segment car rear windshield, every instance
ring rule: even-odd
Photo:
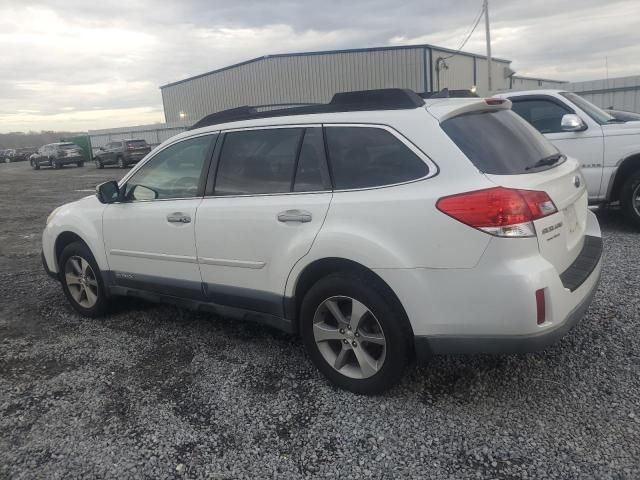
[[[127,141],[126,143],[128,147],[139,148],[146,147],[148,146],[146,141],[144,140],[135,140],[133,141]]]
[[[442,129],[480,171],[487,174],[506,175],[532,173],[552,168],[561,163],[565,157],[560,157],[558,150],[544,137],[523,119],[510,110],[475,112],[461,115],[448,119],[441,123]],[[544,161],[554,157],[558,160],[554,163]]]

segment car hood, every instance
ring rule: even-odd
[[[631,122],[619,123],[614,123],[602,125],[603,132],[605,136],[626,135],[640,135],[640,121],[629,121]]]

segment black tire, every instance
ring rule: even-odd
[[[119,168],[124,169],[127,167],[127,164],[122,156],[121,156],[117,158],[117,163],[119,167]]]
[[[640,228],[640,169],[631,175],[625,182],[620,193],[620,200],[622,209],[628,219],[632,221],[636,226]]]
[[[60,255],[58,262],[60,274],[59,275],[64,293],[72,307],[81,315],[88,317],[98,317],[102,315],[107,311],[108,303],[107,294],[101,274],[100,270],[89,248],[82,242],[75,242],[66,246]],[[93,275],[86,274],[87,281],[95,280],[95,290],[89,285],[84,288],[92,288],[92,292],[96,295],[97,299],[94,304],[87,306],[83,306],[75,297],[70,290],[70,286],[67,283],[65,274],[69,260],[74,261],[75,258],[83,259],[87,262],[91,269]],[[85,294],[85,298],[89,299],[88,295]]]
[[[61,166],[55,158],[53,159],[51,159],[50,164],[51,162],[51,166],[53,169],[57,169],[61,168]]]
[[[84,162],[82,161],[78,162],[77,163],[77,167],[84,167]]]
[[[303,299],[300,312],[300,328],[302,339],[309,355],[316,366],[331,382],[340,387],[355,393],[371,395],[383,392],[399,382],[407,366],[412,349],[411,345],[412,333],[408,320],[398,301],[379,284],[379,279],[366,278],[352,272],[342,272],[328,275],[312,286]],[[314,318],[321,304],[332,297],[344,297],[356,300],[364,305],[370,311],[377,323],[386,342],[386,351],[382,365],[376,373],[366,378],[353,378],[338,371],[323,356],[314,337]],[[355,348],[347,347],[353,351],[352,359],[356,359]],[[359,348],[364,348],[363,344],[359,343]],[[348,345],[349,341],[341,340]]]
[[[97,169],[102,169],[104,168],[104,164],[103,164],[101,159],[99,157],[95,159],[95,165]]]
[[[40,166],[38,162],[34,160],[31,160],[30,163],[31,163],[31,167],[35,170],[39,170],[40,168]]]

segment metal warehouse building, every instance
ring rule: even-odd
[[[487,60],[485,56],[451,50],[430,45],[417,45],[271,55],[257,58],[162,86],[161,90],[166,123],[183,122],[191,124],[211,113],[244,105],[256,106],[278,104],[327,103],[335,92],[395,87],[408,88],[418,92],[439,90],[446,87],[450,89],[469,89],[475,85],[480,96],[488,93]],[[511,68],[509,59],[492,58],[492,90],[504,90],[510,87]]]

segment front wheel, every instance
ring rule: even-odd
[[[628,218],[638,227],[640,227],[640,170],[634,173],[626,180],[621,191],[620,198],[622,209]]]
[[[61,166],[57,161],[56,159],[52,159],[51,162],[51,166],[53,169],[57,169],[61,168]]]
[[[102,162],[100,158],[96,158],[95,161],[96,170],[97,169],[102,169],[104,168],[104,164]]]
[[[316,366],[331,382],[344,389],[360,394],[376,394],[388,389],[400,380],[408,362],[408,355],[411,350],[410,341],[410,329],[405,315],[382,289],[375,288],[377,283],[350,273],[336,273],[323,278],[314,285],[304,297],[300,313],[302,338],[309,355]]]
[[[89,248],[83,242],[74,242],[65,247],[61,254],[59,259],[60,279],[64,293],[73,308],[83,316],[96,317],[105,313],[107,306],[107,298],[106,291],[100,270]]]
[[[123,169],[126,168],[127,165],[123,157],[119,157],[117,162],[119,167],[119,168]]]
[[[40,168],[40,166],[38,162],[34,160],[31,160],[30,163],[31,163],[31,167],[35,170],[39,170]]]

